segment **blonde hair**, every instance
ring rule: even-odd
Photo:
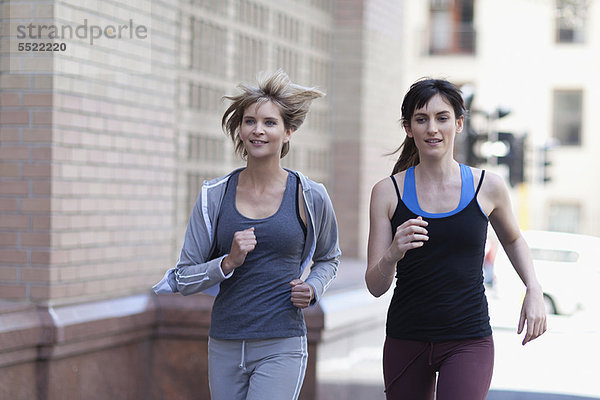
[[[239,130],[245,110],[251,105],[270,101],[279,108],[285,129],[298,130],[306,118],[312,100],[324,96],[324,93],[315,88],[309,88],[292,83],[289,77],[283,70],[279,69],[272,74],[260,77],[256,86],[242,83],[237,86],[242,92],[237,95],[223,97],[233,103],[225,110],[222,120],[222,126],[225,132],[232,140],[235,146],[235,151],[244,159],[247,155],[239,136]],[[289,152],[289,141],[282,146],[280,158],[284,157]]]

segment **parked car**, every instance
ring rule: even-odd
[[[572,314],[578,310],[599,305],[600,301],[599,291],[600,287],[600,237],[567,233],[544,231],[524,231],[523,235],[531,250],[536,274],[542,286],[548,313],[557,314]],[[495,258],[493,270],[493,280],[489,285],[499,298],[504,299],[510,296],[514,299],[521,300],[524,293],[524,285],[514,270],[504,251],[500,248]]]

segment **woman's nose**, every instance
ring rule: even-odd
[[[428,125],[428,131],[433,133],[437,133],[438,129],[437,125],[435,121],[431,120]]]
[[[264,125],[262,123],[258,122],[257,122],[254,127],[254,133],[259,134],[263,134],[264,132]]]

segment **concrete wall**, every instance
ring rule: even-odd
[[[403,73],[401,62],[403,43],[398,23],[404,16],[402,2],[391,2],[371,0],[359,1],[337,1],[335,10],[334,55],[334,103],[332,108],[333,124],[333,179],[331,185],[340,231],[340,241],[343,253],[346,257],[357,258],[366,257],[370,192],[373,185],[390,174],[395,159],[385,155],[398,148],[404,138],[398,122],[403,89],[397,85]]]

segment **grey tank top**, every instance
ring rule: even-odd
[[[216,228],[217,247],[219,254],[230,253],[234,232],[254,227],[257,244],[254,250],[248,254],[243,265],[235,269],[233,275],[221,283],[219,292],[214,303],[211,318],[210,336],[219,339],[262,339],[300,336],[307,333],[302,311],[292,304],[290,281],[300,277],[300,267],[305,238],[305,227],[299,216],[298,205],[298,177],[288,171],[288,178],[283,198],[279,208],[273,215],[262,219],[247,218],[238,211],[235,204],[239,172],[231,176],[225,193]]]

